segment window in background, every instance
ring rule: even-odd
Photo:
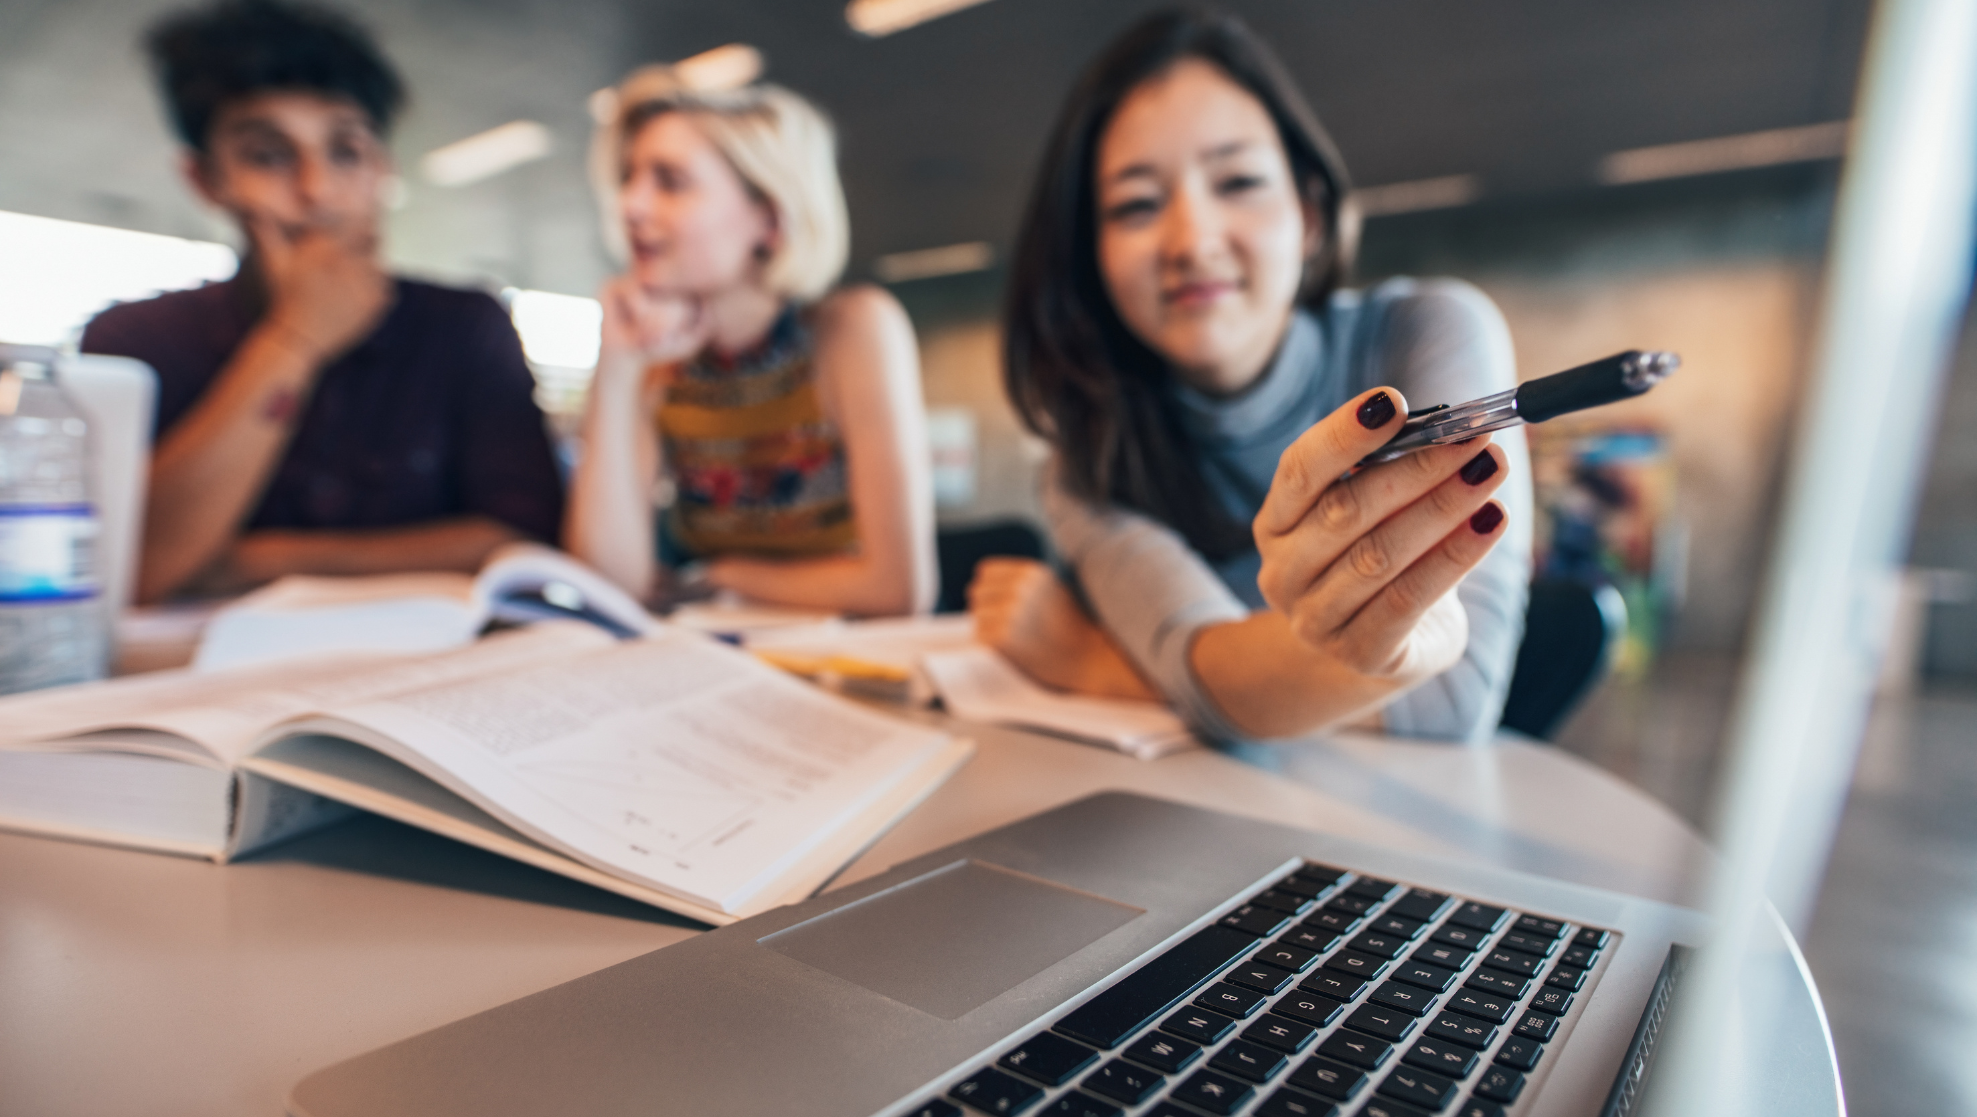
[[[90,318],[107,306],[231,277],[237,268],[236,252],[222,244],[0,211],[0,342],[57,346],[74,341]]]

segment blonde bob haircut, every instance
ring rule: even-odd
[[[849,244],[848,213],[837,171],[835,132],[825,115],[801,95],[768,83],[723,90],[702,90],[689,87],[674,67],[653,64],[633,72],[614,90],[600,93],[591,106],[598,125],[591,151],[591,176],[601,204],[606,242],[620,262],[629,257],[617,201],[631,141],[643,126],[668,111],[688,114],[752,190],[772,208],[778,232],[777,245],[765,264],[765,285],[775,293],[802,303],[815,301],[831,288],[846,266]]]

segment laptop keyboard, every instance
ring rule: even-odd
[[[1612,933],[1308,862],[995,1059],[907,1111],[907,1117],[1038,1114],[1050,1117],[1423,1117],[1500,1117],[1524,1109],[1568,1029],[1572,1006],[1588,994],[1593,966]]]

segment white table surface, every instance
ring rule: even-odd
[[[0,832],[0,1115],[278,1114],[290,1085],[318,1067],[697,934],[697,926],[652,908],[372,816],[333,827],[230,866]],[[1270,768],[1202,750],[1145,763],[1106,751],[1012,730],[963,725],[980,750],[965,768],[848,869],[841,880],[858,880],[926,851],[1102,789],[1125,789],[1451,858],[1482,861],[1679,904],[1703,843],[1661,804],[1600,770],[1547,746],[1512,740],[1470,750],[1362,737],[1281,748],[1270,753]]]

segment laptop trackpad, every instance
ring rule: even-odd
[[[991,1000],[1140,915],[1145,910],[984,862],[969,860],[948,865],[856,902],[759,939],[762,946],[943,1019],[954,1019]]]

